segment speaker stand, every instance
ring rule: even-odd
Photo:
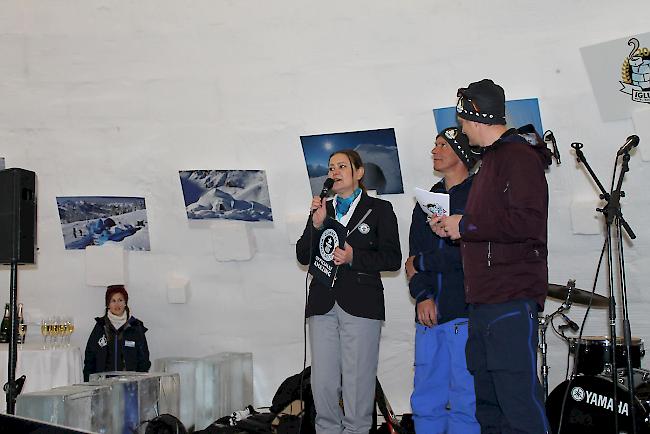
[[[21,390],[24,382],[24,377],[18,383],[15,378],[16,374],[17,355],[18,331],[19,321],[17,313],[17,277],[18,265],[17,261],[12,260],[11,264],[10,285],[10,325],[11,329],[10,334],[8,358],[8,380],[3,388],[6,393],[6,410],[7,414],[15,414],[15,406],[17,397]]]

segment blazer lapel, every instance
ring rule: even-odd
[[[348,230],[352,230],[366,214],[369,209],[370,209],[371,201],[365,192],[362,192],[359,202],[356,207],[353,214],[350,219],[346,226]]]

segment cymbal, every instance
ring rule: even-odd
[[[591,299],[591,306],[595,308],[606,308],[609,304],[609,298],[604,296],[577,288],[573,288],[571,291],[571,295],[570,299],[571,303],[583,305],[589,305]],[[569,289],[566,285],[550,284],[548,286],[548,297],[561,301],[566,301]]]

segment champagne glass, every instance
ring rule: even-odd
[[[61,331],[61,319],[57,316],[55,316],[53,320],[52,334],[53,342],[53,348],[55,349],[59,346],[58,339],[59,335],[60,337]]]
[[[70,336],[72,332],[72,318],[68,316],[66,316],[63,321],[64,325],[64,332],[66,347],[70,347]]]
[[[49,324],[49,319],[44,317],[41,321],[40,327],[41,333],[43,337],[43,344],[42,348],[43,350],[47,349],[46,343],[47,343],[48,330]]]
[[[50,349],[54,349],[55,347],[55,333],[57,324],[56,323],[56,317],[50,317],[48,322],[47,331],[47,335],[49,339],[49,344],[48,348]]]
[[[68,344],[70,343],[71,335],[74,331],[74,319],[73,317],[69,317],[69,322],[68,326],[69,330]]]

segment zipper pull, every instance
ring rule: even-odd
[[[491,267],[491,242],[488,242],[488,248],[487,259],[487,263],[488,267]]]

